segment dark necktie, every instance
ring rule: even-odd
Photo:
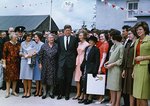
[[[66,43],[66,50],[68,50],[68,46],[69,46],[68,42],[68,38],[67,36]]]

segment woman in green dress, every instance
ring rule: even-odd
[[[134,79],[133,90],[133,95],[137,100],[137,106],[148,106],[148,99],[150,99],[150,74],[148,70],[148,65],[150,61],[150,36],[148,36],[149,34],[149,27],[147,23],[145,22],[138,22],[135,26],[136,32],[139,37],[140,38],[136,40],[134,50],[134,68],[133,75],[132,75]]]
[[[107,82],[107,86],[106,88],[110,90],[111,98],[111,106],[120,106],[121,93],[122,87],[122,86],[121,69],[122,71],[121,66],[123,59],[124,47],[121,42],[122,40],[121,32],[115,29],[109,34],[112,36],[112,40],[114,44],[111,48],[109,54],[109,58],[108,62],[105,63],[105,68],[109,69],[108,70]]]

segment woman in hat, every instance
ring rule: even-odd
[[[36,63],[34,67],[33,74],[33,80],[37,81],[36,82],[36,91],[34,96],[42,96],[42,90],[41,75],[41,70],[39,68],[39,63],[38,62],[39,58],[38,54],[41,48],[41,46],[45,43],[41,42],[42,37],[42,33],[38,32],[37,31],[34,35],[34,39],[36,43],[35,46],[37,54],[36,55]]]
[[[97,41],[97,38],[95,36],[91,36],[89,39],[89,46],[85,48],[84,60],[83,61],[80,68],[82,72],[81,83],[82,87],[80,88],[82,88],[82,92],[84,95],[84,99],[78,101],[80,102],[77,103],[81,103],[88,104],[92,103],[92,99],[91,95],[87,95],[86,92],[87,74],[92,74],[94,78],[95,76],[96,78],[96,76],[98,72],[100,62],[100,58],[99,60],[100,56],[99,49],[95,46]]]
[[[29,98],[31,95],[31,90],[33,75],[33,66],[31,66],[31,61],[32,63],[31,59],[36,53],[35,43],[36,42],[32,41],[32,34],[30,33],[26,33],[24,37],[25,37],[25,41],[21,43],[21,47],[20,51],[21,61],[20,78],[22,81],[23,79],[24,89],[24,96],[23,94],[22,98]]]
[[[44,93],[43,94],[42,99],[45,99],[47,96],[47,91],[48,93],[47,89],[49,86],[49,96],[52,98],[54,98],[54,96],[53,92],[54,86],[56,82],[56,71],[57,59],[58,55],[57,57],[57,51],[58,47],[56,43],[53,41],[55,40],[53,35],[49,34],[47,38],[47,42],[43,45],[42,46],[39,52],[39,66],[41,70],[41,79]]]

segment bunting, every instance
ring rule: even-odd
[[[23,7],[21,8],[27,7],[38,6],[50,3],[48,2],[42,2],[44,3],[40,2],[42,3],[29,4],[25,4],[15,5],[14,8],[18,8]],[[8,6],[3,6],[3,8],[7,9],[11,8]],[[12,9],[12,6],[11,7]]]
[[[123,7],[117,6],[119,5],[113,4],[111,3],[106,0],[102,0],[100,1],[105,3],[105,5],[106,5],[113,8],[117,10],[128,11],[128,9]],[[150,14],[150,10],[146,11],[142,10],[131,10],[139,13]]]

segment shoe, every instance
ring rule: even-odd
[[[30,95],[25,97],[26,98],[30,98],[31,97],[31,93]]]
[[[62,95],[60,95],[57,97],[57,101],[58,100],[62,99]]]
[[[41,94],[37,96],[41,97],[43,95]]]
[[[19,96],[16,92],[12,92],[11,95],[18,97]]]
[[[79,96],[71,98],[74,100],[76,100],[78,99],[79,101]]]
[[[106,100],[104,98],[100,101],[95,102],[95,104],[101,104]]]
[[[10,94],[9,94],[5,96],[5,98],[9,98],[10,96]]]
[[[86,105],[91,104],[93,101],[92,100],[88,100],[83,103]]]
[[[47,95],[43,95],[42,98],[42,99],[46,99]]]
[[[69,100],[70,99],[69,96],[65,96],[65,100]]]
[[[106,106],[111,106],[111,103],[107,103]]]
[[[83,100],[79,100],[78,103],[81,104],[87,101],[87,99],[81,99]]]
[[[100,101],[96,101],[95,104],[98,105],[102,103]]]
[[[27,97],[23,95],[22,98],[26,98]]]
[[[78,101],[83,100],[83,98],[78,98]]]
[[[37,95],[35,92],[34,97],[39,96],[38,92]]]
[[[50,96],[50,98],[54,99],[55,98],[54,94],[48,96]]]
[[[38,97],[39,96],[40,98],[43,94],[43,93],[44,92],[39,93]]]

